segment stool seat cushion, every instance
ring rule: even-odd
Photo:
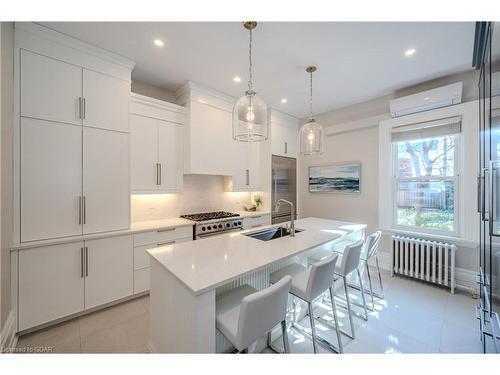
[[[293,263],[274,272],[270,276],[270,283],[274,284],[274,283],[278,282],[281,278],[287,275],[291,276],[292,280],[290,289],[290,293],[304,300],[308,300],[306,293],[307,286],[309,274],[309,269],[304,266],[297,263]]]
[[[256,292],[258,290],[246,284],[242,286],[220,295],[216,297],[216,327],[227,339],[233,343],[237,342],[236,341],[240,310],[242,299],[247,296]]]

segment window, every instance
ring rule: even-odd
[[[446,127],[438,126],[424,132],[418,129],[417,134],[415,128],[394,131],[392,138],[393,142],[394,182],[394,226],[419,232],[441,232],[449,235],[458,233],[457,196],[458,178],[457,167],[458,133],[460,129],[460,121],[457,127],[449,129],[449,121]]]

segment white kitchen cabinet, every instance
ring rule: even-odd
[[[131,163],[131,191],[154,191],[158,189],[157,169],[158,157],[158,151],[157,147],[158,137],[158,120],[151,118],[132,114],[130,121],[130,141]]]
[[[18,324],[20,331],[82,311],[84,307],[84,242],[76,242],[23,250],[19,250],[18,267],[18,315],[19,319]]]
[[[183,126],[179,124],[158,120],[158,146],[159,178],[159,190],[166,192],[173,192],[182,190],[183,180],[183,131]]]
[[[225,178],[225,190],[234,192],[243,191],[259,191],[261,186],[260,183],[260,143],[256,142],[252,143],[235,142],[232,146],[234,148],[232,161],[233,163],[231,175]]]
[[[179,106],[139,95],[133,93],[131,101],[132,113],[130,117],[130,133],[131,139],[130,143],[131,157],[131,191],[138,193],[169,193],[182,191],[183,182],[183,155],[184,133],[184,117],[185,109]]]
[[[21,118],[21,154],[20,169],[21,173],[20,200],[21,242],[82,234],[80,203],[82,192],[82,126],[25,118]]]
[[[93,128],[84,128],[83,133],[83,195],[84,199],[83,206],[83,230],[84,234],[128,229],[130,222],[129,154],[129,134]]]
[[[20,106],[21,116],[82,125],[80,113],[80,100],[82,96],[82,68],[68,63],[25,50],[21,50],[20,61],[20,81],[21,101]]]
[[[85,308],[88,309],[129,296],[133,294],[133,235],[127,235],[125,236],[111,237],[85,241],[86,255],[85,282]]]
[[[286,114],[272,110],[271,115],[271,146],[272,154],[274,155],[297,158],[299,153],[299,120]]]
[[[130,82],[90,70],[83,69],[83,91],[84,105],[83,109],[84,125],[97,128],[125,132],[129,132],[129,104]]]

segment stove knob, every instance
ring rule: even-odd
[[[212,229],[211,226],[208,226],[207,229],[210,230]]]
[[[237,226],[238,225],[237,222],[233,222],[233,226]]]
[[[203,230],[201,231],[206,231],[206,227],[203,226],[201,229]]]
[[[222,227],[222,224],[219,224],[218,227],[220,229],[222,229],[223,225]]]
[[[242,222],[240,221],[238,221],[238,225],[242,225]]]
[[[226,227],[230,227],[230,223],[226,223]]]

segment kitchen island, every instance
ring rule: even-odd
[[[293,261],[305,261],[307,255],[325,246],[331,246],[337,243],[354,241],[364,236],[365,225],[339,221],[315,218],[305,218],[295,221],[295,228],[300,231],[294,237],[288,236],[265,241],[247,236],[248,233],[260,232],[278,225],[230,233],[195,241],[170,245],[148,250],[151,266],[150,310],[151,320],[150,351],[162,353],[212,353],[224,351],[227,344],[222,336],[216,332],[215,319],[216,294],[247,283],[260,290],[268,286],[270,273]]]

